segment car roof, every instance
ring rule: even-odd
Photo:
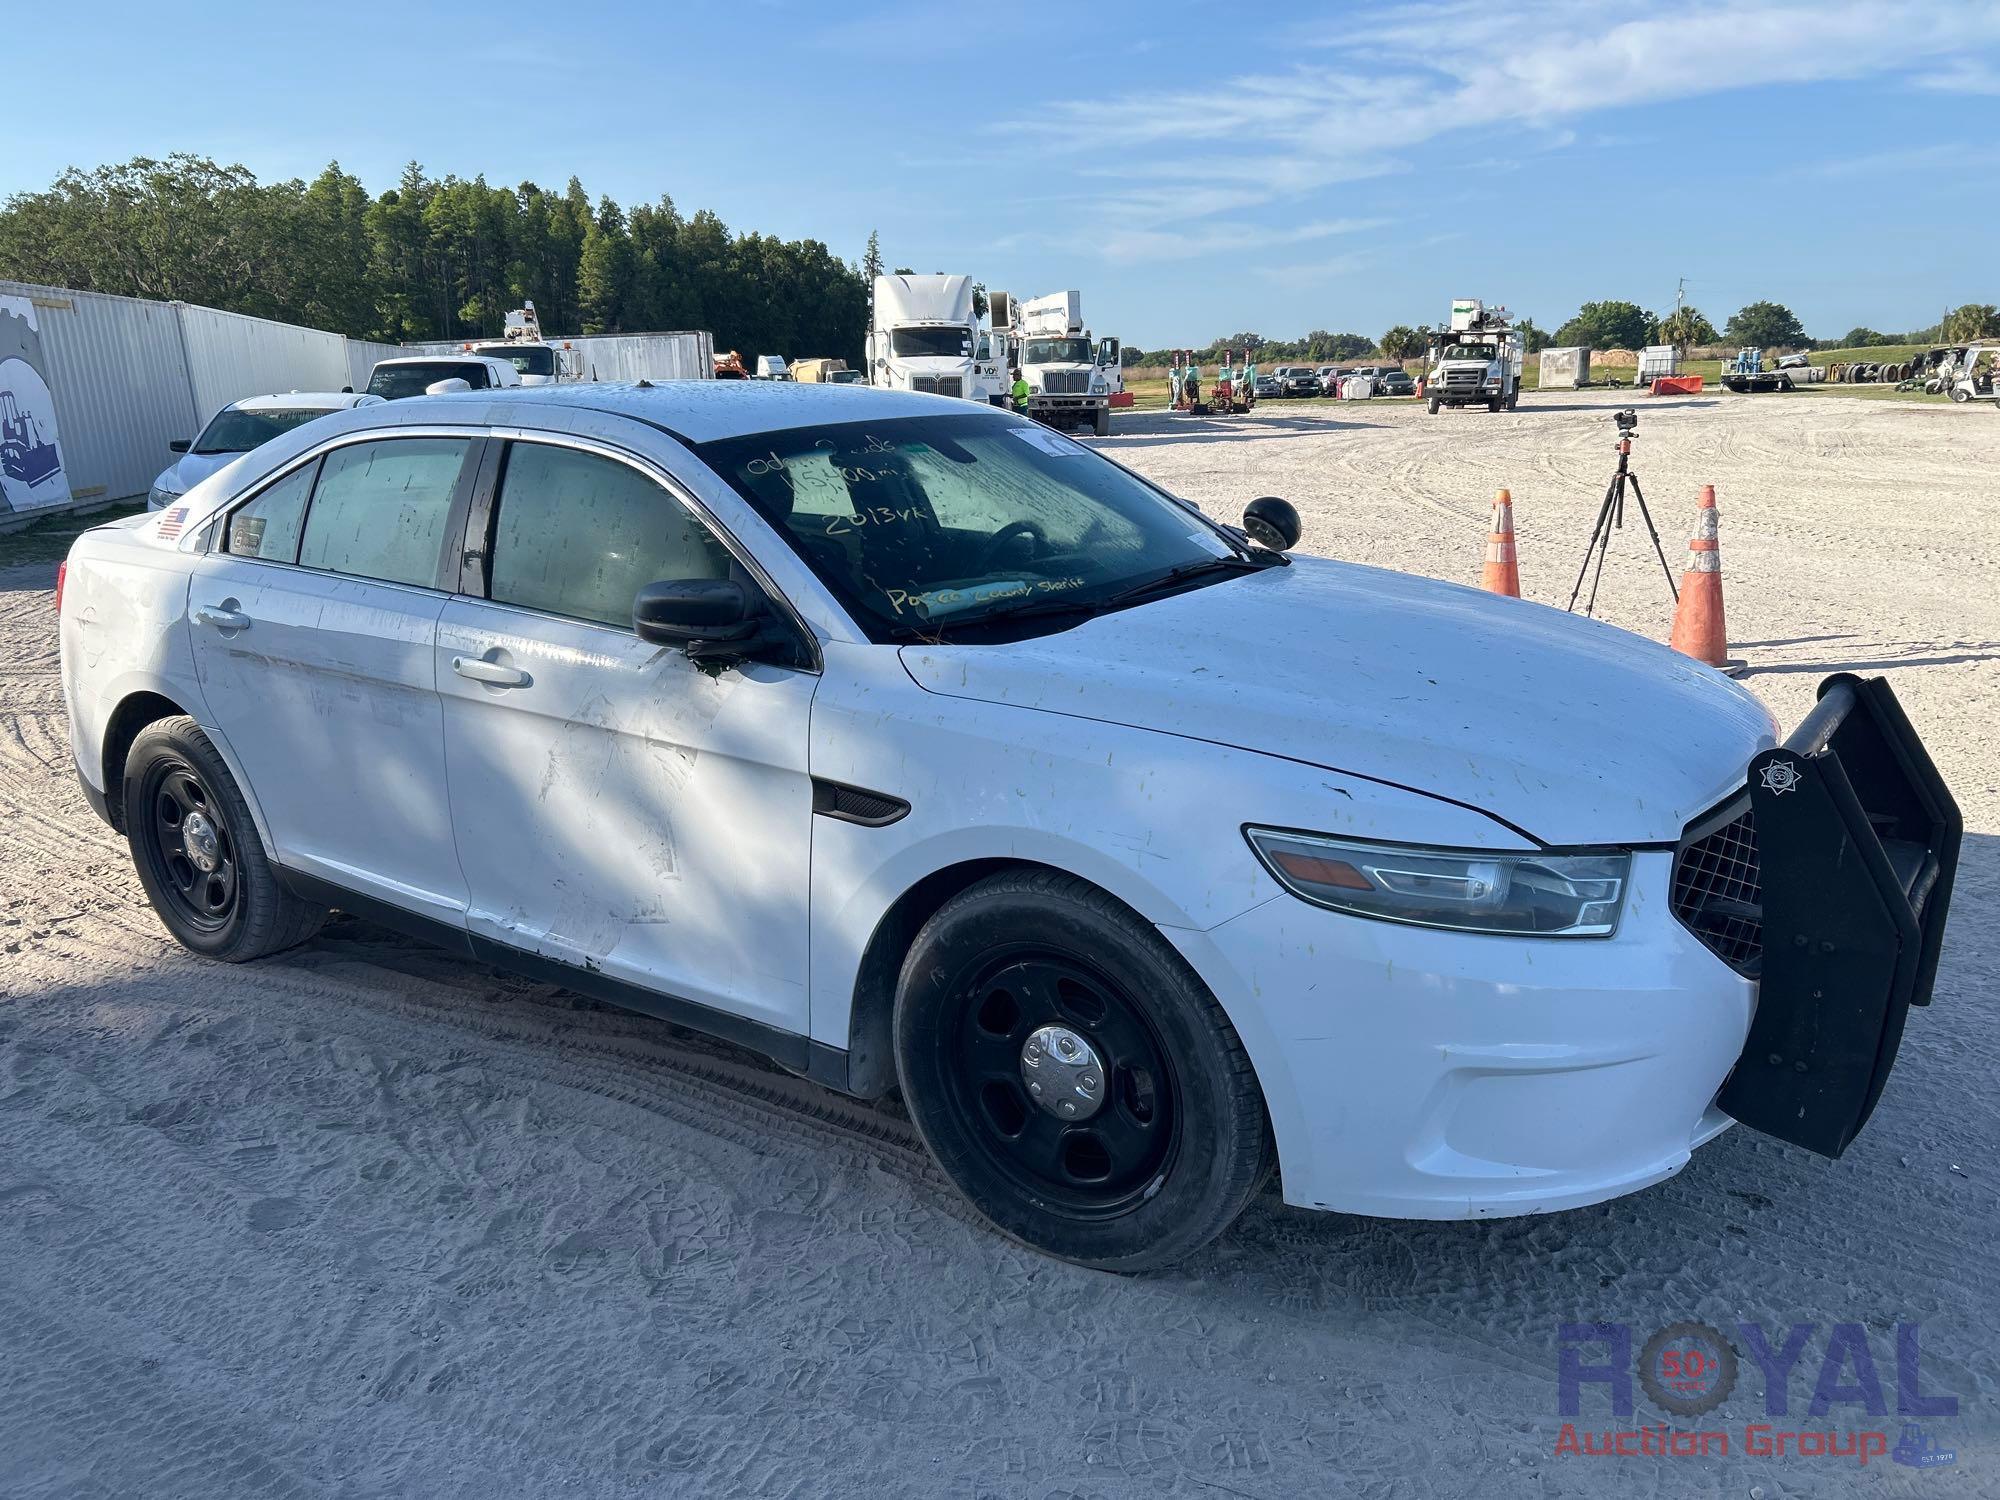
[[[663,428],[693,444],[796,427],[874,419],[987,411],[1000,416],[998,410],[964,399],[866,387],[834,394],[829,383],[696,380],[639,383],[579,382],[507,389],[503,398],[509,411],[528,406],[596,411],[635,419]],[[494,401],[493,391],[418,398],[428,402]]]
[[[292,391],[284,393],[247,397],[230,404],[230,408],[248,411],[310,409],[341,410],[364,404],[371,404],[377,399],[361,393],[349,392]]]

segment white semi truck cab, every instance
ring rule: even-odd
[[[1429,413],[1436,414],[1441,408],[1483,404],[1494,412],[1517,407],[1525,360],[1525,339],[1512,325],[1506,307],[1487,307],[1479,299],[1459,298],[1453,302],[1449,323],[1432,334],[1424,387]]]
[[[1061,429],[1088,425],[1099,436],[1107,435],[1113,386],[1111,376],[1119,364],[1118,340],[1094,341],[1082,318],[1079,292],[1072,289],[1028,300],[1011,306],[1016,362],[1030,389],[1028,413],[1037,420]],[[996,312],[996,332],[1001,330]]]
[[[885,275],[874,278],[872,319],[865,348],[869,383],[878,388],[910,390],[1004,405],[1009,379],[993,349],[993,337],[975,312],[975,288],[971,277],[963,275]]]

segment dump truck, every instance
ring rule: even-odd
[[[976,287],[970,275],[882,275],[874,279],[870,325],[866,340],[868,380],[875,387],[918,391],[1005,406],[1011,379],[994,353],[994,336],[976,312]]]
[[[1009,347],[1017,367],[1030,387],[1028,415],[1059,430],[1088,425],[1098,436],[1108,435],[1111,389],[1104,366],[1118,364],[1118,340],[1094,341],[1082,317],[1079,291],[1071,289],[1020,302],[995,303],[995,332],[1012,332]],[[1006,316],[1013,326],[1006,330],[998,320]]]
[[[1525,340],[1505,307],[1488,307],[1476,298],[1455,298],[1448,323],[1430,334],[1424,389],[1429,413],[1436,414],[1443,406],[1459,407],[1483,403],[1493,412],[1517,407],[1525,359]]]

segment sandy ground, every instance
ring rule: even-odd
[[[1965,807],[1968,846],[1935,1008],[1916,1017],[1874,1125],[1839,1164],[1733,1131],[1671,1181],[1616,1204],[1536,1220],[1411,1225],[1302,1214],[1267,1198],[1206,1255],[1172,1274],[1121,1280],[1038,1259],[980,1229],[929,1166],[896,1111],[859,1108],[741,1057],[343,920],[306,948],[242,970],[197,964],[163,938],[118,843],[85,809],[68,766],[46,566],[0,574],[0,1495],[17,1496],[717,1494],[931,1496],[1802,1494],[1982,1495],[2000,1492],[2000,1208],[1996,1208],[2000,1081],[2000,495],[2000,422],[1990,413],[1801,397],[1647,404],[1635,458],[1677,571],[1699,483],[1719,486],[1730,621],[1753,688],[1790,724],[1831,669],[1888,672]],[[1306,549],[1472,581],[1493,488],[1513,487],[1527,593],[1562,602],[1614,457],[1608,397],[1540,398],[1516,415],[1285,404],[1234,421],[1129,416],[1106,448],[1225,515],[1256,494],[1289,495],[1307,515]],[[1636,1342],[1677,1319],[1816,1324],[1778,1428],[1896,1428],[1894,1324],[1921,1322],[1924,1390],[1957,1395],[1961,1413],[1925,1425],[1959,1460],[1944,1471],[1743,1455],[1742,1426],[1763,1418],[1763,1381],[1746,1358],[1737,1394],[1705,1423],[1739,1440],[1726,1460],[1558,1458],[1557,1326],[1577,1319],[1629,1322]],[[1804,1415],[1833,1322],[1864,1325],[1891,1409]],[[1612,620],[1663,637],[1666,592],[1642,529],[1616,536],[1602,604]],[[1593,1388],[1582,1425],[1622,1427]]]

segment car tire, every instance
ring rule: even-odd
[[[1428,414],[1435,415],[1439,413],[1441,406],[1441,401],[1435,397],[1427,399]]]
[[[138,876],[156,913],[178,943],[201,956],[227,962],[246,962],[298,945],[319,929],[329,913],[294,896],[278,882],[247,804],[219,753],[192,717],[178,716],[156,721],[137,734],[127,755],[123,787],[125,826]]]
[[[996,874],[952,898],[921,928],[902,966],[895,1009],[896,1060],[903,1096],[917,1130],[945,1174],[992,1226],[1033,1249],[1084,1266],[1119,1272],[1149,1271],[1181,1260],[1226,1230],[1266,1180],[1275,1156],[1258,1082],[1237,1033],[1203,983],[1158,933],[1105,893],[1072,876],[1042,869]]]
[[[1111,430],[1110,414],[1108,408],[1101,408],[1096,411],[1094,417],[1094,436],[1105,437],[1109,435]]]
[[[1950,392],[1950,399],[1955,403],[1965,403],[1971,399],[1971,393],[1954,384]]]

